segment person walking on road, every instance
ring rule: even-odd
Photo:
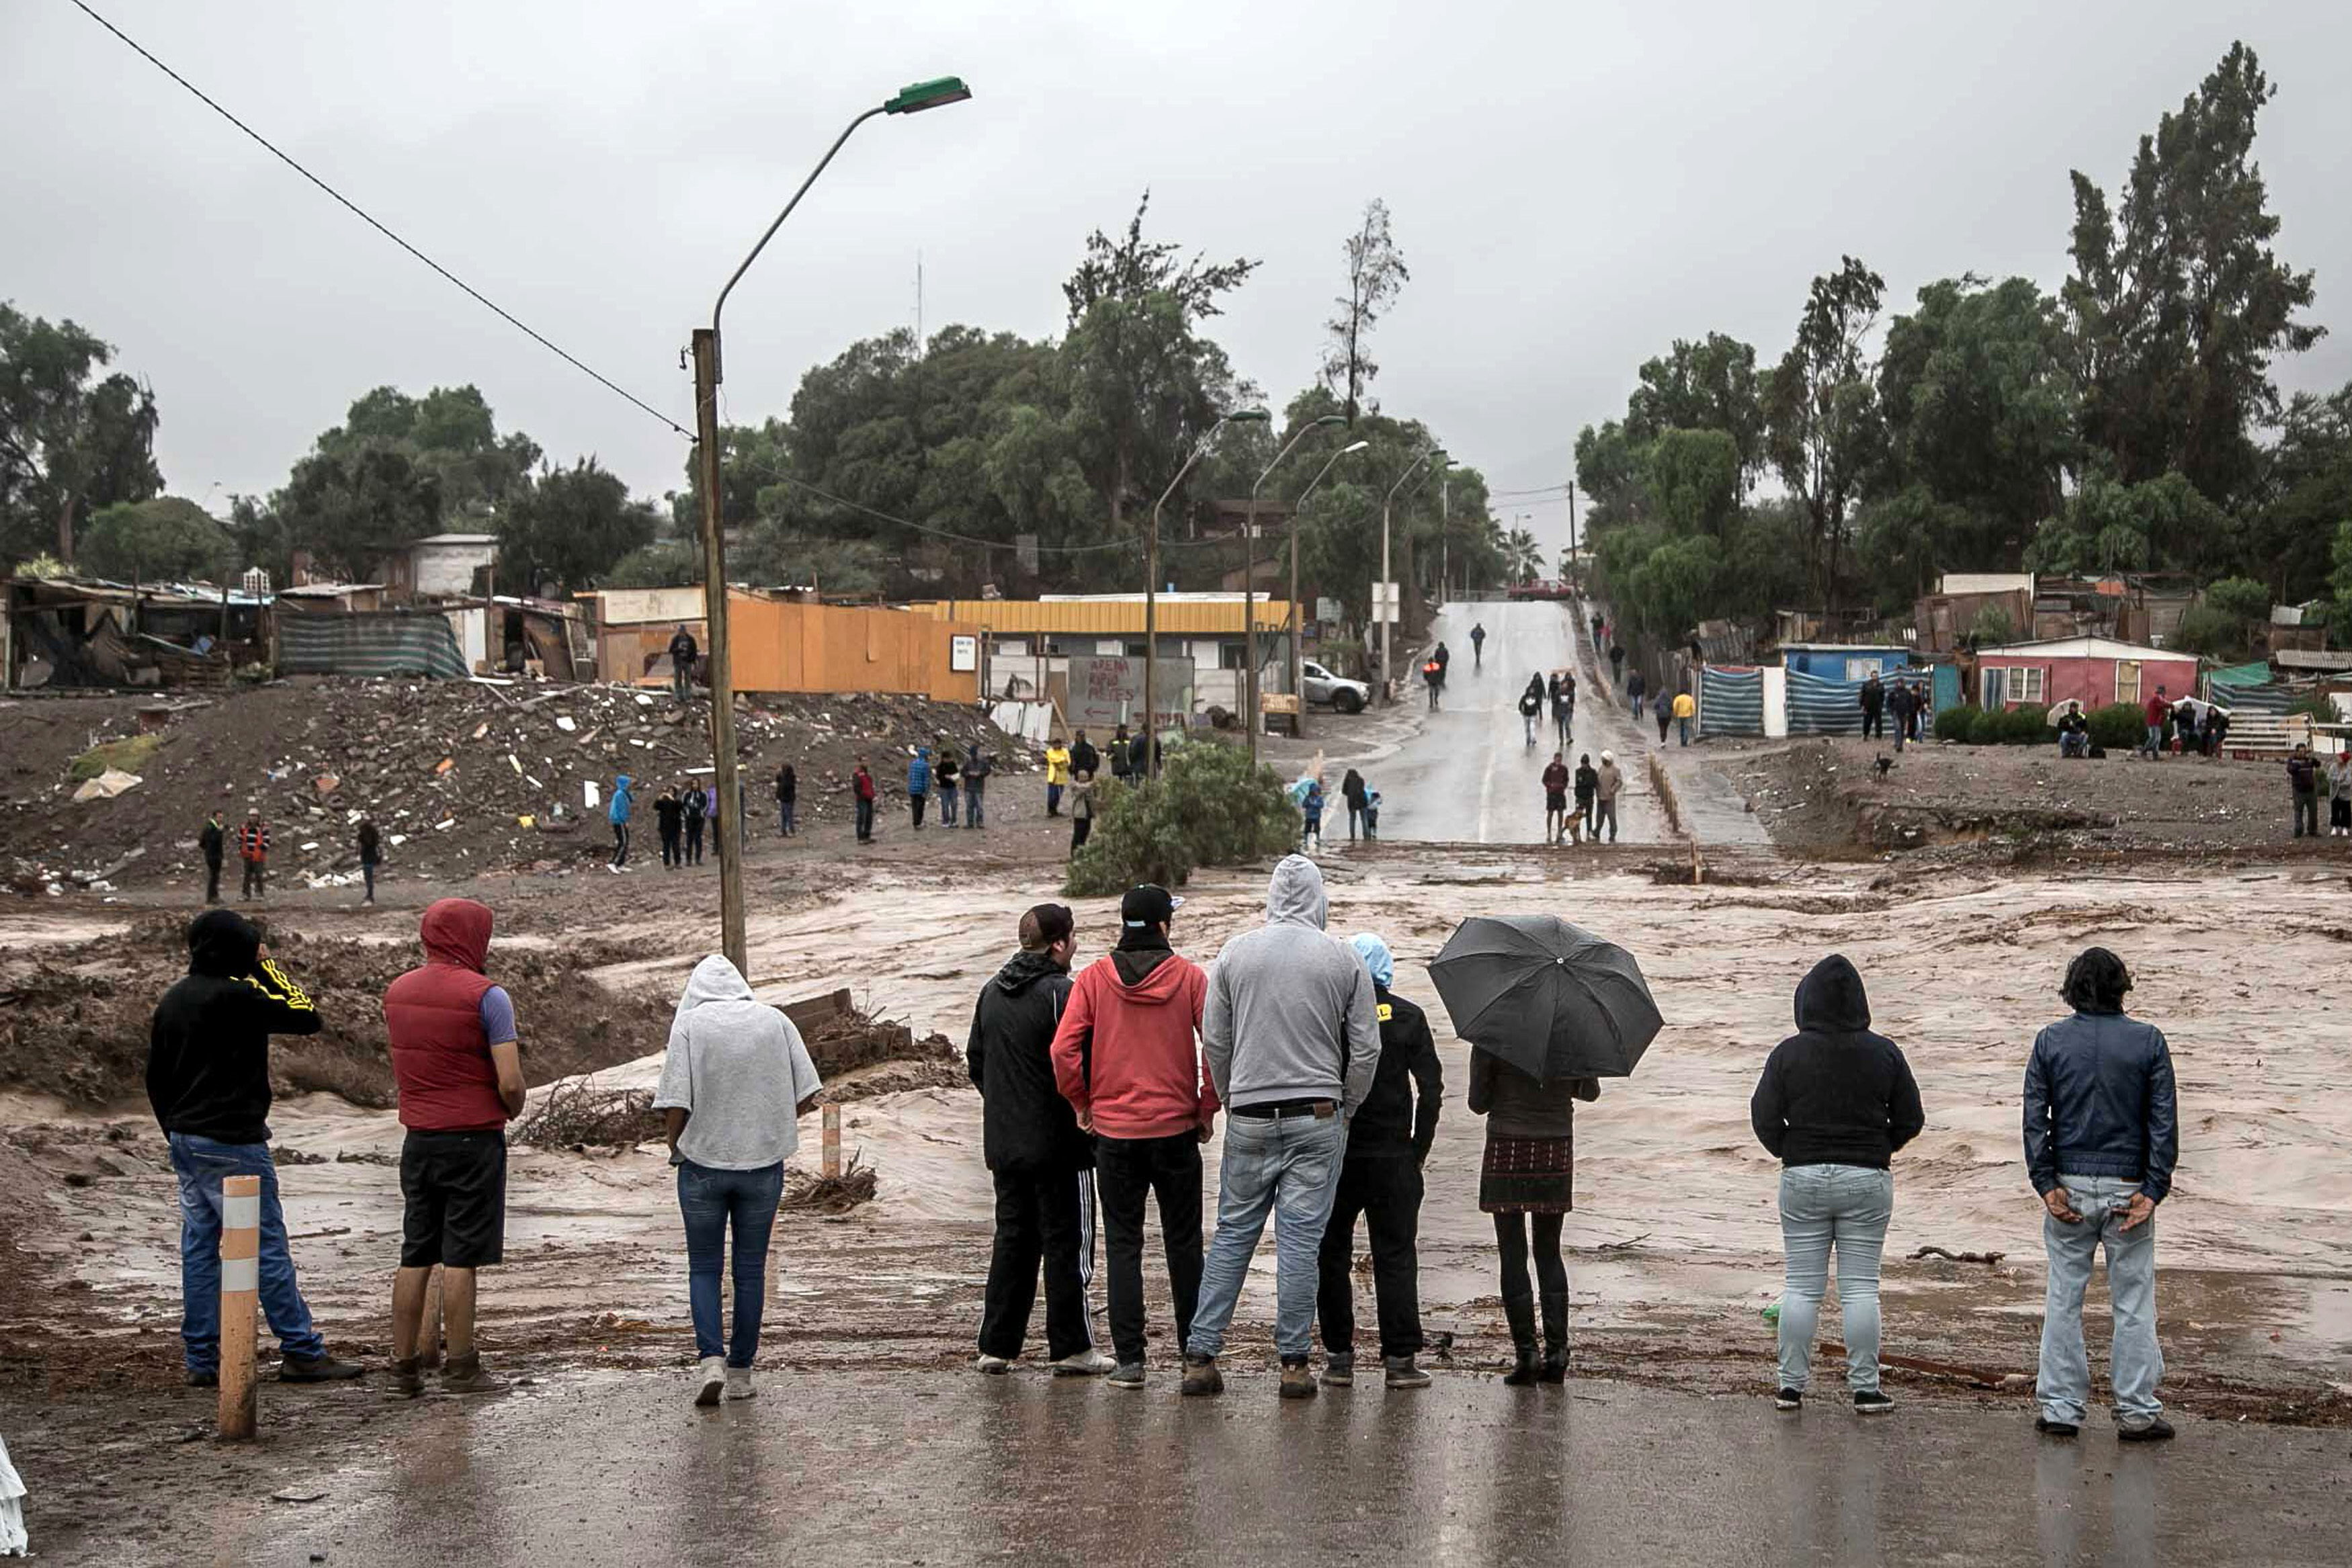
[[[957,827],[961,768],[952,744],[943,744],[933,766],[933,785],[939,800],[940,825],[944,827]]]
[[[1685,747],[1690,745],[1691,725],[1696,712],[1696,699],[1688,690],[1676,692],[1673,700],[1671,711],[1676,726],[1679,745]]]
[[[1061,800],[1070,777],[1071,757],[1066,744],[1057,741],[1049,744],[1045,754],[1046,768],[1046,814],[1050,817],[1059,817]]]
[[[1628,671],[1625,681],[1625,690],[1628,713],[1638,722],[1642,716],[1645,688],[1644,676],[1638,666]]]
[[[208,813],[199,834],[199,847],[206,871],[205,904],[211,905],[219,904],[219,883],[224,862],[227,834],[221,812],[215,810]]]
[[[977,1371],[991,1375],[1007,1372],[1023,1349],[1043,1270],[1047,1354],[1056,1375],[1088,1375],[1110,1372],[1115,1364],[1094,1347],[1085,1299],[1093,1257],[1094,1149],[1057,1088],[1051,1048],[1070,995],[1069,966],[1076,948],[1074,917],[1066,905],[1042,903],[1024,913],[1018,925],[1019,949],[980,992],[968,1037],[966,1057],[971,1081],[982,1098],[982,1150],[994,1188],[995,1224],[978,1342]]]
[[[223,1182],[231,1176],[259,1176],[257,1288],[264,1320],[281,1345],[280,1382],[317,1383],[358,1377],[362,1369],[331,1356],[299,1288],[269,1144],[270,1035],[316,1035],[323,1025],[312,1000],[267,954],[258,927],[234,911],[209,909],[187,926],[188,972],[163,995],[152,1016],[144,1083],[151,1108],[165,1137],[178,1192],[183,1312],[181,1330],[185,1382],[191,1386],[215,1387],[218,1380],[222,1260],[219,1249],[226,1208]]]
[[[1673,710],[1673,701],[1669,693],[1662,686],[1652,698],[1652,712],[1657,726],[1659,746],[1664,747],[1667,743]]]
[[[1088,842],[1094,822],[1096,805],[1094,775],[1090,770],[1077,769],[1075,773],[1069,793],[1072,822],[1070,853],[1073,858]]]
[[[1898,679],[1887,695],[1887,710],[1894,723],[1895,751],[1900,755],[1907,743],[1916,740],[1918,695],[1907,682]]]
[[[1571,776],[1564,761],[1564,754],[1556,751],[1539,779],[1545,793],[1545,843],[1558,845],[1564,835]]]
[[[853,794],[856,841],[869,844],[873,840],[877,791],[877,788],[865,758],[861,756],[856,761],[851,782]]]
[[[2327,777],[2327,786],[2330,802],[2329,831],[2331,836],[2352,836],[2352,750],[2340,749]]]
[[[985,788],[994,768],[992,757],[976,742],[968,746],[963,775],[966,801],[963,825],[968,830],[984,828]]]
[[[1433,712],[1439,711],[1442,689],[1444,678],[1444,664],[1433,655],[1422,665],[1422,674],[1425,684],[1428,709]]]
[[[266,897],[267,860],[270,843],[270,835],[257,810],[250,810],[236,833],[236,844],[242,869],[241,901]]]
[[[2144,703],[2145,733],[2139,754],[2153,761],[2161,758],[2165,723],[2171,710],[2171,705],[2167,699],[2165,686],[2158,685],[2154,695]]]
[[[1474,674],[1483,672],[1483,644],[1487,635],[1482,622],[1475,624],[1469,634],[1474,652]]]
[[[2128,1442],[2162,1441],[2174,1436],[2156,1393],[2165,1370],[2157,1331],[2154,1216],[2168,1193],[2178,1154],[2178,1112],[2173,1069],[2164,1034],[2122,1011],[2133,981],[2122,959],[2097,946],[2078,955],[2068,969],[2061,994],[2074,1013],[2039,1032],[2024,1082],[2024,1146],[2029,1174],[2043,1203],[2047,1283],[2036,1392],[2041,1407],[2035,1429],[2054,1437],[2075,1437],[2086,1412],[2091,1385],[2081,1314],[2095,1254],[2104,1248],[2113,1322],[2110,1370],[2118,1438]]]
[[[1597,837],[1597,808],[1599,775],[1591,763],[1590,754],[1581,754],[1573,776],[1573,813],[1570,820],[1570,841],[1580,842]]]
[[[688,1252],[689,1310],[698,1358],[695,1405],[754,1398],[751,1373],[762,1327],[768,1252],[783,1183],[783,1163],[798,1148],[798,1118],[814,1108],[822,1083],[797,1028],[781,1009],[758,1002],[740,971],[721,954],[704,956],[690,975],[675,1012],[652,1107],[664,1117]],[[733,1312],[722,1335],[721,1284],[731,1231]]]
[[[525,1106],[525,1089],[514,1010],[509,995],[483,973],[494,919],[488,906],[469,899],[446,897],[428,905],[419,925],[426,963],[394,979],[382,999],[401,1124],[406,1129],[398,1168],[405,1214],[393,1301],[393,1395],[414,1398],[423,1392],[419,1345],[430,1273],[441,1267],[446,1355],[439,1383],[445,1394],[499,1392],[507,1384],[483,1371],[474,1335],[478,1270],[502,1262],[507,1167],[504,1128]]]
[[[1521,695],[1517,705],[1523,722],[1526,747],[1532,750],[1537,744],[1537,723],[1543,712],[1547,699],[1545,684],[1541,676],[1531,674],[1528,687]]]
[[[607,809],[607,819],[614,836],[614,851],[607,869],[617,873],[625,868],[628,857],[629,839],[629,821],[633,810],[632,777],[617,773]]]
[[[684,623],[678,623],[667,648],[671,662],[673,695],[680,704],[690,700],[692,671],[699,652],[696,641]]]
[[[1318,852],[1322,849],[1321,828],[1325,804],[1325,799],[1319,779],[1310,779],[1301,802],[1302,828],[1300,852],[1304,853],[1310,844]]]
[[[1598,1099],[1597,1079],[1561,1077],[1543,1082],[1486,1051],[1472,1051],[1467,1102],[1468,1110],[1487,1119],[1479,1194],[1479,1209],[1491,1217],[1498,1246],[1502,1303],[1514,1346],[1515,1366],[1503,1381],[1512,1386],[1563,1382],[1569,1360],[1567,1270],[1559,1249],[1565,1215],[1572,1210],[1573,1102]],[[1541,1365],[1537,1363],[1537,1289],[1540,1288],[1543,1339]],[[1535,1280],[1529,1281],[1529,1251],[1534,1256]]]
[[[1379,936],[1362,932],[1349,944],[1372,977],[1380,1041],[1379,1063],[1371,1090],[1349,1123],[1340,1172],[1318,1255],[1318,1302],[1326,1356],[1323,1383],[1344,1387],[1353,1383],[1355,1322],[1352,1291],[1355,1231],[1360,1215],[1368,1228],[1385,1385],[1392,1390],[1427,1386],[1430,1379],[1414,1363],[1424,1344],[1417,1293],[1417,1225],[1423,1193],[1422,1171],[1435,1134],[1443,1092],[1443,1071],[1424,1012],[1391,990],[1394,959]]]
[[[690,782],[684,788],[681,804],[684,841],[681,864],[697,865],[702,862],[706,831],[710,825],[712,796],[698,784]]]
[[[2319,765],[2307,743],[2298,741],[2285,765],[2291,788],[2293,821],[2293,837],[2317,836],[2319,831],[2317,810],[2320,779]]]
[[[1887,695],[1879,672],[1874,667],[1858,689],[1858,703],[1863,717],[1863,737],[1865,740],[1885,738],[1885,710]]]
[[[1220,1100],[1201,1062],[1195,1038],[1202,1020],[1207,977],[1197,965],[1171,952],[1170,932],[1179,900],[1155,884],[1131,888],[1121,902],[1121,935],[1115,950],[1090,965],[1075,981],[1050,1049],[1055,1084],[1081,1131],[1092,1136],[1106,1245],[1108,1312],[1116,1364],[1109,1385],[1133,1391],[1144,1387],[1146,1335],[1141,1260],[1146,1198],[1157,1205],[1180,1346],[1193,1326],[1202,1269],[1201,1147],[1213,1134]]]
[[[1794,1012],[1797,1031],[1769,1055],[1751,1099],[1751,1126],[1766,1150],[1782,1162],[1779,1203],[1785,1253],[1785,1283],[1779,1318],[1778,1408],[1799,1410],[1807,1391],[1819,1313],[1833,1248],[1851,1398],[1857,1414],[1887,1414],[1894,1404],[1880,1389],[1880,1262],[1893,1204],[1892,1155],[1917,1135],[1925,1121],[1917,1086],[1900,1047],[1870,1030],[1871,1016],[1862,978],[1847,958],[1834,954],[1819,961],[1796,989]]]
[[[356,836],[356,848],[363,883],[362,904],[373,905],[375,901],[375,883],[377,869],[381,861],[381,833],[372,819],[363,818],[358,826]]]
[[[796,835],[796,811],[797,780],[796,769],[793,764],[786,762],[780,765],[774,786],[778,806],[781,835],[788,838]]]
[[[1217,1359],[1247,1270],[1270,1214],[1276,1224],[1277,1309],[1275,1337],[1282,1368],[1279,1394],[1286,1398],[1311,1397],[1317,1386],[1307,1365],[1315,1323],[1320,1245],[1329,1219],[1350,1119],[1370,1092],[1379,1067],[1380,1040],[1372,980],[1363,963],[1324,933],[1328,904],[1321,875],[1312,862],[1295,854],[1278,863],[1270,882],[1266,924],[1229,940],[1212,970],[1202,1026],[1203,1055],[1219,1097],[1231,1110],[1223,1151],[1216,1232],[1202,1271],[1199,1307],[1186,1342],[1184,1395],[1209,1396],[1223,1392]]]
[[[1625,657],[1625,650],[1620,645],[1612,643],[1608,651],[1608,655],[1611,665],[1612,685],[1617,685],[1622,678]]]
[[[1610,842],[1615,843],[1618,832],[1617,804],[1622,786],[1622,775],[1611,750],[1603,750],[1595,781],[1595,810],[1590,831],[1592,841],[1598,843],[1602,827],[1606,826]]]
[[[1344,775],[1340,789],[1347,812],[1348,837],[1350,843],[1357,841],[1365,805],[1366,785],[1359,771],[1351,768]]]
[[[1559,672],[1558,688],[1552,697],[1552,715],[1559,747],[1564,750],[1571,744],[1573,714],[1578,694],[1574,671],[1565,669]]]
[[[682,836],[685,808],[675,787],[665,787],[655,801],[661,862],[665,869],[673,869],[685,863]]]
[[[907,793],[913,831],[919,831],[922,825],[930,786],[931,768],[929,747],[919,747],[909,762],[907,779]]]

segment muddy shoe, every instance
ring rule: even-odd
[[[354,1379],[363,1375],[364,1368],[357,1364],[341,1362],[328,1354],[313,1357],[289,1354],[283,1357],[278,1373],[278,1381],[292,1384],[314,1384]]]
[[[726,1375],[726,1398],[730,1401],[742,1401],[756,1397],[757,1391],[753,1385],[751,1368],[729,1366]]]
[[[719,1403],[725,1389],[727,1370],[723,1357],[715,1355],[702,1358],[698,1364],[697,1381],[698,1390],[694,1403],[700,1407],[715,1406]]]
[[[2124,1442],[2157,1442],[2171,1440],[2176,1435],[2174,1427],[2160,1416],[2126,1418],[2116,1427],[2117,1439]]]
[[[1051,1364],[1054,1375],[1081,1377],[1101,1375],[1113,1371],[1116,1363],[1097,1350],[1090,1347],[1067,1356],[1057,1359]]]
[[[1282,1364],[1278,1395],[1282,1399],[1307,1399],[1315,1397],[1318,1392],[1318,1385],[1307,1359],[1301,1358],[1296,1361],[1286,1359]]]
[[[1012,1364],[1009,1358],[983,1353],[977,1356],[973,1364],[975,1370],[983,1375],[1004,1375],[1010,1373]]]
[[[1350,1353],[1334,1353],[1328,1355],[1321,1379],[1324,1385],[1338,1387],[1352,1387],[1354,1372],[1354,1355]]]
[[[391,1364],[389,1380],[384,1388],[385,1397],[398,1399],[413,1399],[421,1396],[425,1390],[419,1357],[411,1356],[404,1359],[395,1359]]]
[[[1393,1390],[1428,1387],[1432,1381],[1428,1373],[1419,1367],[1412,1355],[1385,1358],[1384,1387]]]
[[[509,1385],[506,1380],[486,1372],[482,1366],[478,1351],[449,1354],[440,1380],[440,1389],[444,1394],[463,1395],[494,1394],[505,1391]]]
[[[1144,1365],[1140,1362],[1118,1364],[1105,1380],[1109,1387],[1130,1391],[1140,1390],[1146,1386],[1146,1374]]]
[[[1223,1380],[1214,1357],[1194,1355],[1188,1353],[1184,1359],[1184,1369],[1181,1390],[1182,1396],[1212,1396],[1221,1395],[1223,1389]]]

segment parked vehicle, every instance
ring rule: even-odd
[[[1351,714],[1361,711],[1370,701],[1372,690],[1368,683],[1338,676],[1315,661],[1304,660],[1301,665],[1305,693],[1309,703],[1328,705],[1339,713]]]

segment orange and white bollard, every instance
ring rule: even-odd
[[[223,1439],[250,1439],[256,1435],[257,1416],[257,1318],[258,1303],[258,1240],[261,1176],[247,1175],[225,1177],[223,1185],[223,1226],[219,1249],[220,1303],[217,1427]]]
[[[825,1103],[822,1108],[821,1174],[826,1179],[838,1178],[841,1174],[841,1111],[838,1104]]]

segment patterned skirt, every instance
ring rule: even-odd
[[[1568,1137],[1521,1138],[1489,1134],[1486,1145],[1479,1192],[1479,1209],[1487,1214],[1563,1214],[1572,1211],[1572,1139]]]

